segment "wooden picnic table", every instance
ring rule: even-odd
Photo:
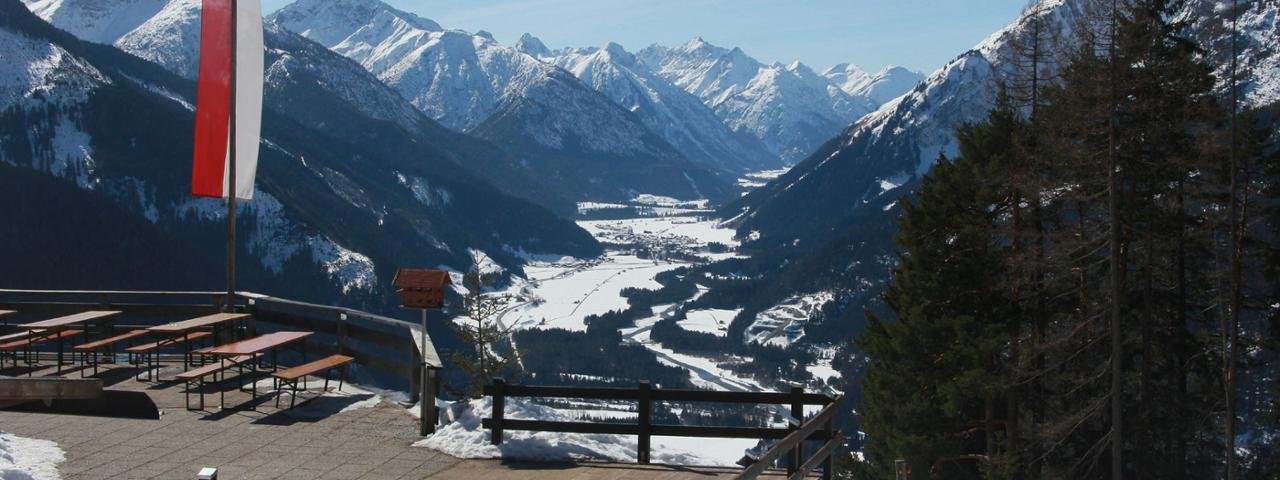
[[[71,315],[19,325],[19,328],[27,330],[56,330],[65,329],[75,325],[105,320],[123,313],[120,311],[87,311]]]
[[[149,332],[170,336],[179,336],[197,330],[205,328],[212,328],[215,344],[222,338],[221,327],[225,325],[250,319],[253,315],[242,313],[219,313],[147,328]],[[236,337],[232,334],[231,338]]]
[[[251,371],[257,373],[258,356],[269,352],[271,356],[271,371],[275,372],[279,368],[278,357],[278,348],[302,341],[302,351],[303,363],[306,358],[305,339],[313,334],[313,332],[287,331],[280,331],[266,334],[251,338],[217,346],[201,352],[205,354],[219,356],[225,370],[227,360],[242,356],[252,356],[255,360],[249,362]],[[252,398],[252,403],[256,406],[257,395],[256,380],[251,384]]]
[[[244,320],[250,318],[251,314],[237,313],[219,313],[216,314],[155,326],[148,328],[149,331],[157,333],[178,335],[202,328],[220,326],[224,324]]]
[[[17,313],[16,311],[8,310],[0,310],[0,318],[15,314]]]
[[[86,341],[88,339],[89,329],[89,323],[110,324],[112,318],[123,313],[119,311],[86,311],[75,314],[34,322],[18,325],[20,329],[27,331],[32,338],[41,337],[56,338],[58,348],[57,355],[57,373],[61,373],[64,355],[63,338],[59,333],[77,325],[84,325],[83,329]],[[110,334],[109,327],[103,330]],[[28,346],[28,353],[32,347]]]

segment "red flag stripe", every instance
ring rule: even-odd
[[[192,195],[197,196],[221,198],[225,196],[225,176],[231,104],[231,39],[232,17],[231,0],[203,0],[201,34],[192,180]]]

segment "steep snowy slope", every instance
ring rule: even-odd
[[[866,98],[878,107],[909,91],[925,78],[922,74],[897,66],[886,67],[873,75],[867,74],[856,67],[848,64],[838,64],[822,74],[846,92],[856,97]]]
[[[389,303],[377,287],[396,265],[429,263],[462,266],[469,260],[468,248],[482,248],[508,264],[518,261],[505,250],[548,251],[576,250],[587,255],[599,250],[586,233],[548,211],[504,195],[421,146],[387,121],[366,117],[349,104],[341,113],[355,130],[347,140],[307,127],[269,108],[264,117],[264,138],[257,197],[243,206],[241,245],[246,286],[322,301],[383,307]],[[157,66],[108,46],[84,43],[48,25],[15,0],[0,1],[0,50],[10,70],[30,73],[21,82],[16,75],[4,75],[2,98],[9,99],[0,115],[1,163],[33,170],[107,197],[137,217],[198,251],[219,252],[223,209],[218,201],[188,197],[189,163],[191,145],[193,85]],[[296,103],[335,102],[336,94],[308,92],[296,86],[285,89]],[[70,231],[5,232],[9,238],[25,239],[33,252],[48,236],[69,235]],[[315,79],[277,74],[271,78],[281,84],[315,86]],[[187,261],[168,256],[186,247],[154,253],[181,266]],[[187,285],[192,288],[216,287],[217,275],[200,275],[213,285]],[[373,147],[357,145],[355,135],[370,135]],[[71,268],[46,257],[48,265]],[[55,217],[63,213],[52,209],[44,214]]]
[[[800,161],[824,141],[875,107],[866,99],[851,96],[801,63],[764,65],[739,49],[726,50],[697,38],[678,48],[651,46],[639,52],[637,57],[660,75],[699,98],[735,131],[749,134],[759,139],[773,152],[787,162]]]
[[[700,194],[719,195],[729,190],[728,183],[682,156],[661,137],[650,134],[638,117],[589,88],[584,95],[580,80],[515,48],[500,45],[489,36],[439,28],[437,24],[373,0],[300,0],[272,14],[271,19],[282,26],[317,41],[364,66],[432,118],[455,130],[472,131],[482,138],[505,145],[520,144],[540,145],[539,155],[517,152],[530,170],[556,178],[594,178],[591,184],[564,185],[569,191],[590,193],[585,199],[623,200],[634,188],[609,159],[625,159],[629,163],[652,163],[655,172],[677,170],[697,180],[694,184],[672,184],[666,193],[689,199]],[[563,136],[585,139],[584,143],[551,141],[550,136],[517,138],[491,136],[496,130],[476,128],[498,114],[510,128],[501,130],[503,134],[542,135],[550,127]],[[557,108],[555,125],[544,125],[538,112],[518,112],[523,108],[533,108],[542,99],[537,97],[575,100]],[[661,178],[640,169],[627,172],[640,175],[643,183],[659,183]]]
[[[862,308],[875,308],[894,261],[892,254],[898,199],[918,187],[920,176],[931,168],[940,152],[954,154],[954,130],[965,123],[980,121],[993,105],[999,80],[1010,73],[1011,40],[1024,33],[1032,17],[1024,16],[941,68],[904,95],[862,119],[785,174],[720,211],[744,238],[752,239],[747,245],[755,257],[787,265],[768,279],[767,294],[781,302],[787,295],[807,293],[842,285],[845,304],[854,305],[851,324],[857,324]],[[1241,28],[1245,28],[1241,64],[1250,66],[1254,75],[1244,86],[1244,96],[1252,106],[1276,103],[1277,68],[1277,18],[1280,7],[1276,2],[1242,2]],[[1188,1],[1184,15],[1197,20],[1193,33],[1202,44],[1211,46],[1207,54],[1222,59],[1228,42],[1209,25],[1221,25],[1227,12],[1210,0]],[[1070,41],[1070,27],[1082,12],[1077,0],[1045,0],[1035,12],[1064,41]]]
[[[954,153],[954,130],[965,123],[980,120],[994,103],[998,79],[1004,74],[1004,59],[1011,54],[1009,40],[1021,30],[1027,19],[1023,18],[948,63],[906,94],[886,104],[819,148],[814,154],[789,172],[725,210],[727,216],[740,218],[740,232],[759,231],[764,241],[781,244],[799,241],[813,248],[841,233],[854,217],[863,218],[885,209],[907,191],[899,188],[928,170],[941,152]],[[1063,4],[1045,13],[1048,25],[1068,25],[1079,12],[1072,4]],[[883,221],[892,222],[892,215],[885,215]]]
[[[700,163],[738,174],[779,167],[780,163],[756,138],[731,131],[714,113],[697,98],[654,73],[617,43],[610,43],[603,48],[565,49],[553,58],[541,57],[567,70],[588,85],[637,115],[649,129],[658,134],[687,157]],[[537,52],[541,42],[535,38],[527,36],[522,38],[523,47]]]
[[[964,123],[979,121],[994,104],[998,84],[1012,72],[1013,40],[1024,32],[1031,17],[1024,16],[942,67],[908,93],[863,118],[791,171],[725,210],[727,217],[740,216],[741,232],[757,231],[780,242],[791,242],[798,238],[815,241],[838,232],[861,209],[884,209],[905,191],[899,187],[928,171],[940,152],[954,154],[954,131]],[[1280,99],[1280,70],[1276,69],[1279,47],[1277,20],[1280,3],[1259,1],[1242,3],[1241,27],[1246,41],[1242,42],[1241,64],[1251,67],[1254,77],[1244,85],[1244,97],[1252,105],[1265,105]],[[1222,59],[1229,43],[1215,24],[1221,25],[1229,11],[1208,0],[1187,2],[1184,15],[1197,20],[1191,34],[1212,50],[1207,54]],[[1048,28],[1065,41],[1070,41],[1070,27],[1082,13],[1080,2],[1073,0],[1044,0],[1038,9]]]

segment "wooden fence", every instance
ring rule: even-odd
[[[754,464],[747,468],[738,478],[754,479],[779,460],[786,460],[789,478],[803,478],[820,465],[824,467],[823,478],[831,479],[833,453],[843,442],[843,437],[834,428],[834,420],[843,401],[843,396],[832,398],[822,394],[806,393],[800,388],[794,388],[789,392],[738,392],[652,388],[648,382],[640,382],[636,388],[608,388],[508,385],[500,378],[484,388],[484,394],[492,398],[492,417],[481,420],[483,427],[490,429],[491,443],[498,445],[502,443],[504,430],[599,434],[638,435],[637,459],[640,464],[650,464],[651,436],[667,436],[712,438],[741,438],[779,441]],[[789,405],[791,417],[795,420],[790,428],[675,425],[652,424],[652,405],[654,401]],[[638,416],[637,423],[572,422],[505,419],[505,401],[506,397],[559,398],[636,401]],[[803,451],[805,441],[820,441],[824,444],[806,459]],[[819,405],[824,407],[816,416],[804,420],[805,405]]]

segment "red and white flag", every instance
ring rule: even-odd
[[[262,110],[264,46],[260,0],[202,0],[201,33],[192,186],[193,196],[228,198],[230,125],[233,121],[236,126],[236,159],[235,198],[252,199],[258,159]],[[232,94],[231,84],[235,81],[235,118],[231,118]],[[235,17],[234,53],[232,40],[233,13]]]

